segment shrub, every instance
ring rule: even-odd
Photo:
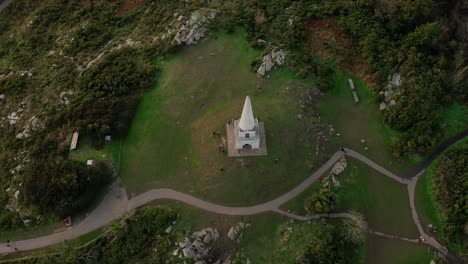
[[[305,209],[308,213],[312,214],[317,213],[328,213],[334,210],[336,206],[337,196],[337,194],[331,190],[327,188],[323,188],[317,193],[315,193],[306,200],[305,205]]]

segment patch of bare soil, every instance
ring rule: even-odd
[[[122,0],[121,3],[120,7],[117,9],[115,14],[119,16],[122,16],[135,9],[141,6],[145,3],[145,0]]]
[[[364,80],[369,87],[374,87],[376,83],[376,75],[369,73],[366,60],[358,53],[357,48],[353,48],[353,43],[350,37],[339,28],[336,18],[332,17],[333,18],[318,19],[314,19],[307,22],[306,27],[307,32],[306,49],[324,59],[331,58],[335,58],[339,67],[343,71],[350,72]]]

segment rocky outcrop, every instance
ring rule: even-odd
[[[193,233],[190,237],[185,237],[183,241],[176,243],[178,247],[173,251],[172,255],[180,258],[184,258],[193,259],[196,263],[203,264],[207,264],[203,259],[207,257],[211,249],[212,245],[219,237],[219,233],[216,228],[209,227]]]
[[[388,77],[388,82],[386,87],[384,91],[380,91],[380,93],[379,94],[383,96],[383,100],[380,104],[379,107],[380,111],[388,109],[396,104],[396,102],[393,98],[394,93],[395,95],[395,91],[401,84],[401,74],[399,73],[394,73],[393,75],[389,76]]]
[[[211,9],[201,9],[192,13],[189,20],[184,20],[184,16],[179,16],[176,21],[181,22],[181,25],[178,25],[175,36],[172,41],[172,45],[190,45],[198,43],[198,41],[204,37],[207,31],[206,26],[208,22],[216,17],[217,10]],[[165,34],[160,38],[164,39],[175,31],[172,29],[168,29],[167,35]],[[180,24],[179,22],[174,24]]]
[[[279,50],[280,51],[273,51],[265,55],[262,59],[262,63],[257,70],[257,74],[261,76],[263,76],[268,72],[276,65],[280,65],[284,64],[285,59],[286,55],[283,51]]]
[[[347,165],[347,161],[345,156],[343,156],[333,167],[331,171],[332,174],[334,175],[338,175],[340,174],[346,169]]]
[[[30,118],[26,124],[22,132],[18,133],[16,136],[16,138],[21,139],[26,138],[31,136],[31,132],[34,131],[38,130],[40,126],[40,120],[36,117],[34,116]]]
[[[245,230],[249,227],[250,227],[250,224],[248,223],[239,222],[239,223],[229,229],[228,234],[227,233],[228,238],[239,243],[242,238]]]

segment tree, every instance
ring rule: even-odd
[[[340,227],[342,231],[343,238],[348,241],[354,244],[360,244],[365,242],[366,238],[367,227],[367,223],[364,217],[361,213],[354,211],[350,212],[351,217],[347,218],[342,221],[342,225]]]
[[[305,201],[305,209],[308,213],[312,214],[317,213],[328,213],[334,210],[336,206],[337,197],[336,193],[331,190],[327,188],[323,188],[317,193],[315,193],[311,196]]]
[[[442,156],[441,160],[437,163],[436,172],[437,177],[434,183],[437,200],[443,213],[447,216],[447,220],[442,228],[443,230],[443,239],[452,243],[461,245],[466,248],[467,244],[465,231],[464,232],[468,217],[468,196],[466,192],[468,189],[468,148],[454,148]]]

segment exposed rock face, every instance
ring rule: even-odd
[[[337,175],[341,174],[346,168],[347,166],[347,161],[345,156],[344,156],[333,166],[332,171],[331,169],[332,174]]]
[[[16,135],[16,138],[21,139],[26,138],[31,136],[31,131],[35,131],[39,129],[40,125],[40,121],[37,117],[33,116],[33,117],[29,119],[24,128],[24,130]]]
[[[185,237],[184,241],[176,243],[178,247],[172,254],[181,258],[186,258],[193,259],[196,261],[195,263],[205,264],[206,262],[202,260],[207,256],[211,249],[211,245],[219,238],[219,233],[216,228],[209,227],[193,233],[191,237]]]
[[[242,239],[244,231],[249,227],[250,227],[250,224],[248,223],[239,222],[238,224],[230,228],[230,229],[227,235],[231,240],[238,242]]]
[[[172,41],[172,45],[189,45],[196,44],[200,39],[204,37],[207,31],[206,25],[208,21],[214,19],[217,13],[217,10],[211,9],[201,9],[192,13],[189,20],[184,21],[177,30],[177,31]],[[183,16],[179,16],[176,21],[182,21],[184,17]],[[160,38],[164,40],[168,36],[165,34]],[[169,29],[167,34],[171,34],[174,30]]]
[[[263,57],[263,61],[259,68],[257,69],[257,73],[258,75],[263,76],[269,71],[276,65],[280,65],[284,64],[285,59],[286,55],[283,51],[279,50],[280,51],[271,51],[273,52],[267,54]]]
[[[386,108],[386,103],[385,102],[381,102],[379,106],[380,111],[381,110],[385,110]]]
[[[380,94],[384,96],[384,100],[380,104],[379,108],[381,111],[384,110],[388,110],[388,109],[396,104],[395,100],[393,98],[394,93],[395,95],[395,91],[401,84],[401,74],[397,72],[392,75],[388,76],[388,83],[386,87],[385,91],[381,91]]]

